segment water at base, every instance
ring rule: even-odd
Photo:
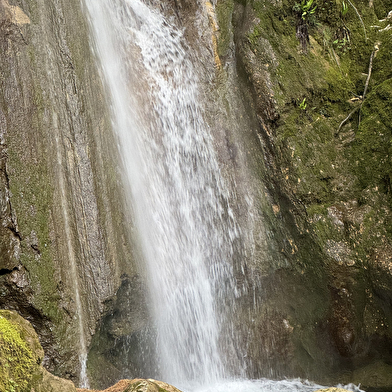
[[[323,388],[327,388],[327,387],[315,384],[307,381],[295,380],[287,380],[275,381],[267,379],[262,379],[258,380],[235,380],[231,381],[223,380],[219,383],[206,386],[195,386],[188,389],[184,389],[183,392],[313,392]],[[337,386],[354,392],[361,392],[361,388],[351,384],[344,386]]]

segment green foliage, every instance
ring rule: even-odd
[[[344,37],[342,38],[338,38],[333,41],[333,45],[335,46],[337,50],[344,52],[345,52],[350,49],[350,40],[348,37]]]
[[[317,23],[315,16],[317,5],[314,5],[314,0],[302,0],[301,3],[295,3],[293,7],[293,12],[297,15],[296,32],[296,36],[301,44],[303,53],[307,53],[307,49],[309,44],[309,25],[316,25]]]
[[[293,10],[304,23],[314,25],[316,24],[316,20],[314,16],[315,13],[318,6],[314,4],[314,0],[302,0],[301,3],[295,3],[293,7]]]
[[[309,19],[309,17],[315,13],[317,7],[318,6],[313,4],[314,2],[314,0],[302,0],[300,7],[302,12],[301,17],[304,20]]]
[[[231,23],[234,4],[234,0],[219,0],[216,6],[216,14],[219,27],[218,52],[219,56],[223,56],[227,54],[230,45],[231,39]]]
[[[348,9],[348,5],[345,2],[344,0],[342,3],[341,15],[343,19],[347,13],[349,8]]]
[[[306,110],[307,105],[306,100],[306,96],[299,105],[299,108],[302,110]]]

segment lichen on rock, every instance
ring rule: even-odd
[[[5,310],[0,310],[0,390],[3,392],[75,392],[76,388],[71,381],[62,379],[51,374],[40,365],[44,356],[44,352],[40,344],[37,334],[29,322],[21,317],[16,312]]]
[[[38,370],[40,364],[43,358],[43,351],[38,341],[38,337],[29,323],[11,311],[0,310],[0,390],[7,392],[19,391],[24,392],[30,391],[30,387],[34,373]]]

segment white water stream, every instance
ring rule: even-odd
[[[113,124],[118,136],[119,148],[125,170],[125,179],[149,277],[152,311],[157,331],[157,354],[161,379],[185,390],[205,392],[213,391],[312,391],[318,388],[295,381],[228,381],[234,378],[228,369],[228,358],[238,357],[238,353],[230,352],[227,336],[221,337],[221,325],[228,325],[224,318],[227,296],[235,297],[235,286],[232,274],[233,242],[240,238],[240,232],[229,202],[230,193],[221,176],[208,126],[203,119],[203,111],[198,99],[198,77],[193,65],[182,33],[154,9],[150,8],[140,0],[85,0],[93,32],[96,50],[101,63],[103,77],[111,95]],[[236,376],[243,374],[240,362]]]

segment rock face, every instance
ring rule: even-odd
[[[251,94],[250,100],[264,161],[259,170],[270,196],[270,207],[264,209],[263,218],[271,223],[272,241],[281,253],[266,271],[266,261],[259,258],[250,266],[260,300],[249,337],[250,365],[256,376],[267,374],[271,367],[279,375],[302,375],[314,378],[361,383],[364,387],[392,385],[392,380],[385,369],[389,367],[392,338],[390,303],[392,278],[390,261],[391,233],[390,146],[384,138],[390,138],[392,129],[384,108],[391,105],[390,85],[392,74],[387,64],[391,59],[389,48],[392,39],[386,17],[392,7],[390,2],[372,1],[368,3],[354,1],[345,13],[334,2],[319,0],[313,14],[298,14],[299,2],[259,0],[253,1],[220,0],[214,3],[219,26],[218,51],[223,71],[227,74],[233,71],[242,83],[242,90]]]
[[[59,1],[49,5],[44,1],[16,1],[0,0],[0,171],[0,206],[1,210],[0,241],[0,307],[17,310],[32,322],[39,334],[46,353],[44,363],[52,372],[78,380],[80,362],[77,347],[86,349],[102,317],[115,306],[117,291],[121,285],[121,281],[136,276],[133,261],[123,205],[123,193],[120,185],[113,138],[102,86],[90,48],[87,25],[79,1]]]

